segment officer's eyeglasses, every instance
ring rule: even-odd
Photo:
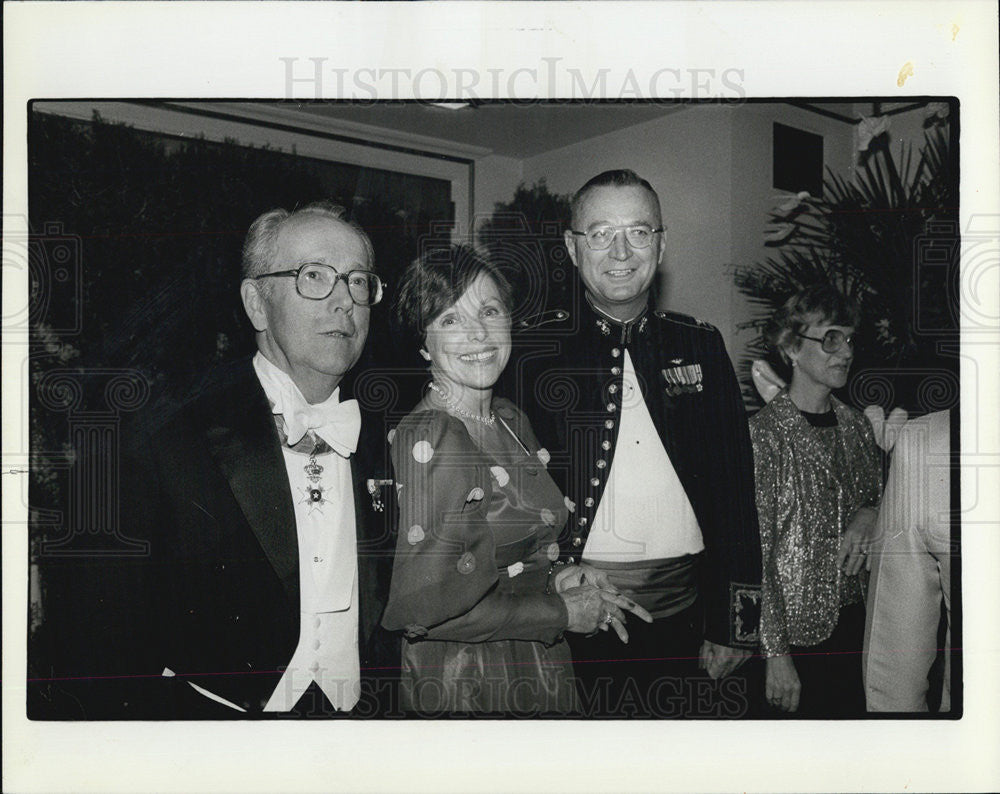
[[[814,341],[820,342],[824,352],[830,354],[838,353],[845,344],[850,345],[853,351],[855,340],[855,335],[845,335],[842,331],[834,329],[830,329],[821,337],[808,336],[797,332],[797,336]]]
[[[664,231],[666,227],[653,228],[644,224],[628,226],[615,226],[608,224],[593,227],[586,231],[570,230],[573,235],[583,236],[589,249],[597,251],[610,248],[618,232],[624,232],[626,240],[631,247],[637,249],[647,248],[651,245],[654,235]]]
[[[277,271],[255,276],[255,279],[275,277],[294,277],[297,293],[308,300],[322,300],[331,295],[339,281],[343,280],[347,286],[350,296],[355,304],[366,307],[378,304],[382,298],[383,284],[379,276],[370,270],[354,270],[344,273],[339,273],[331,266],[318,263],[307,263],[295,270]]]

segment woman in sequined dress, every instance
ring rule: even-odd
[[[391,450],[399,501],[399,528],[389,600],[382,622],[387,629],[403,631],[401,694],[404,709],[435,715],[449,713],[568,713],[578,709],[566,631],[588,632],[613,629],[626,641],[625,610],[650,619],[643,609],[617,593],[600,573],[584,565],[558,565],[558,535],[574,506],[565,500],[547,472],[548,452],[540,447],[524,414],[512,403],[491,395],[511,352],[511,288],[500,272],[466,247],[449,247],[429,252],[409,267],[401,284],[396,313],[408,339],[416,341],[433,377],[423,399],[392,433]]]
[[[810,716],[859,716],[866,711],[860,665],[865,616],[862,571],[865,561],[865,543],[874,524],[881,487],[880,467],[873,431],[864,415],[835,398],[831,391],[845,386],[853,355],[853,336],[859,320],[858,306],[830,287],[816,286],[796,294],[774,315],[769,338],[792,371],[790,384],[750,421],[763,558],[761,645],[766,661],[765,697],[773,709]]]

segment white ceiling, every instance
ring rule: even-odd
[[[345,102],[281,102],[273,105],[286,115],[299,115],[313,126],[322,119],[336,120],[346,128],[390,138],[402,136],[429,144],[432,150],[436,143],[479,156],[487,153],[523,159],[681,111],[690,105],[665,102],[614,103],[610,102],[531,101],[524,104],[504,102],[483,102],[458,110],[445,109],[426,103],[402,102],[380,102],[368,104]],[[846,123],[873,112],[870,103],[844,102],[807,102],[791,102],[824,114],[832,114]],[[913,104],[905,102],[882,101],[881,113]]]
[[[587,139],[658,118],[681,109],[681,105],[650,103],[629,104],[533,102],[529,104],[485,103],[455,111],[417,103],[381,103],[366,105],[347,103],[283,103],[279,105],[284,111],[293,110],[315,116],[441,140],[488,150],[494,154],[523,159]]]

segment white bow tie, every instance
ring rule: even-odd
[[[286,442],[288,446],[295,446],[310,429],[343,457],[348,457],[356,451],[360,430],[361,419],[358,401],[352,399],[347,401],[317,405],[302,404],[283,414],[284,428],[287,438]]]

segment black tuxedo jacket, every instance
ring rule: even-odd
[[[99,605],[96,620],[110,650],[103,667],[115,671],[120,687],[106,687],[100,702],[90,702],[91,716],[180,719],[259,716],[295,649],[299,634],[299,564],[293,502],[273,416],[249,358],[214,373],[208,386],[173,417],[133,433],[122,454],[121,526],[126,535],[147,541],[149,553],[131,567],[134,593],[117,593],[115,604]],[[357,453],[351,457],[358,541],[359,643],[363,696],[354,713],[363,716],[380,715],[391,701],[391,680],[398,675],[398,641],[378,626],[390,582],[394,506],[385,430],[380,416],[362,407],[362,430]],[[190,682],[246,710],[243,714],[196,691]],[[341,399],[349,398],[350,384],[342,384]]]

